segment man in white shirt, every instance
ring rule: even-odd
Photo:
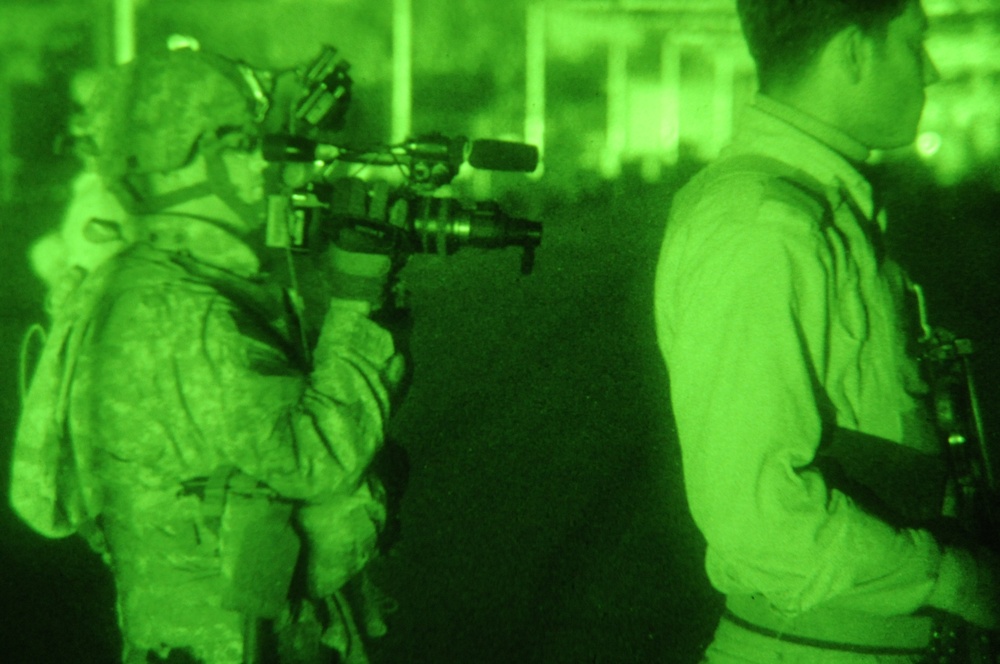
[[[927,610],[938,609],[990,630],[998,626],[996,567],[989,556],[946,543],[922,525],[941,514],[946,470],[925,401],[927,389],[906,349],[905,273],[883,254],[882,240],[886,221],[861,170],[871,150],[901,147],[913,142],[924,103],[924,90],[938,75],[923,45],[928,22],[918,0],[844,1],[738,0],[741,24],[759,73],[760,91],[728,149],[675,198],[660,257],[656,286],[656,327],[667,367],[691,513],[707,541],[706,569],[713,585],[727,596],[726,611],[706,656],[707,662],[912,662],[931,644],[933,621]]]

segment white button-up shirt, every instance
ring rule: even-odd
[[[706,568],[712,584],[724,594],[761,594],[780,612],[793,616],[822,604],[886,615],[908,614],[921,606],[932,588],[940,557],[937,544],[929,531],[894,527],[861,509],[851,497],[833,488],[812,464],[826,432],[832,427],[861,432],[928,453],[935,451],[918,393],[923,389],[913,360],[906,355],[900,308],[903,273],[893,262],[881,260],[872,241],[884,232],[885,214],[876,212],[869,183],[850,162],[866,160],[868,149],[837,130],[761,95],[747,111],[733,141],[719,160],[754,155],[775,160],[798,172],[825,196],[832,219],[780,192],[774,177],[742,168],[718,177],[696,177],[675,199],[660,256],[656,285],[656,328],[670,379],[671,401],[682,452],[686,490],[692,515],[708,542]]]

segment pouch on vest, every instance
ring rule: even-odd
[[[277,618],[287,603],[289,590],[301,547],[299,538],[292,525],[293,504],[281,500],[251,477],[233,469],[225,482],[221,516],[219,523],[219,548],[222,574],[225,581],[222,599],[223,606],[246,615],[267,619]],[[210,488],[206,488],[205,505],[209,511],[215,499]]]

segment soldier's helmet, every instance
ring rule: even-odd
[[[141,176],[172,171],[188,164],[197,154],[202,141],[232,130],[254,135],[267,110],[267,98],[250,68],[217,55],[189,49],[181,49],[141,58],[108,72],[96,86],[87,105],[85,124],[93,166],[109,186]]]

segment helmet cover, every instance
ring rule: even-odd
[[[222,128],[253,130],[257,118],[254,111],[255,100],[236,64],[220,56],[184,49],[134,61],[109,71],[96,86],[87,109],[87,133],[90,137],[96,169],[105,181],[114,182],[130,176],[171,171],[185,166],[196,155],[198,142],[203,136],[214,135]]]

